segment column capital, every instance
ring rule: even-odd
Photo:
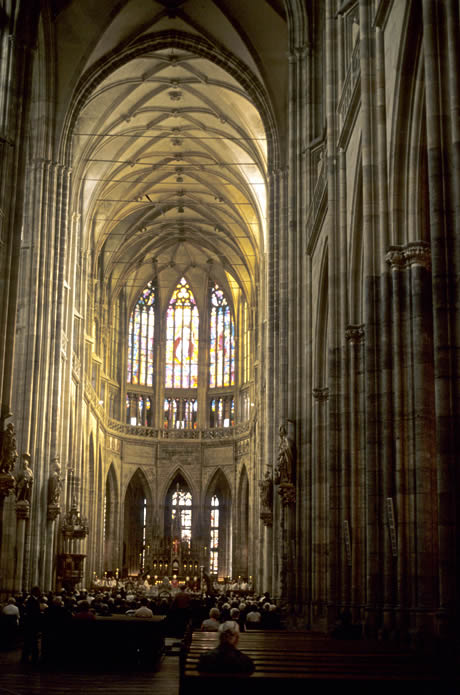
[[[314,388],[312,392],[313,397],[316,401],[320,402],[324,402],[328,400],[329,394],[329,389],[328,387],[324,387],[322,388]]]
[[[391,246],[385,256],[386,263],[390,266],[392,270],[404,269],[406,263],[404,256],[404,251],[402,246]]]
[[[351,344],[357,344],[363,342],[365,338],[365,328],[364,324],[359,324],[353,325],[351,324],[346,327],[345,332],[345,336],[347,341]]]
[[[411,242],[405,247],[404,254],[406,261],[409,266],[415,265],[419,265],[425,268],[426,270],[431,271],[431,251],[430,246],[427,242],[419,241]]]
[[[30,515],[30,505],[28,501],[26,500],[21,500],[16,503],[16,511],[17,519],[29,519]]]

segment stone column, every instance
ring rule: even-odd
[[[436,473],[435,462],[436,452],[434,410],[434,379],[432,359],[432,315],[427,309],[431,304],[431,257],[428,243],[414,242],[407,245],[404,252],[410,278],[412,349],[413,353],[414,422],[413,426],[415,467],[415,495],[416,551],[417,555],[415,572],[416,586],[416,630],[419,635],[424,634],[427,628],[429,634],[433,634],[435,626],[433,621],[435,608],[433,597],[436,596],[437,582],[436,562],[438,549],[435,529],[437,510],[434,492],[436,488]]]
[[[393,360],[392,379],[392,418],[394,431],[397,435],[394,441],[394,456],[395,494],[390,496],[397,514],[396,540],[398,557],[396,572],[396,579],[398,590],[397,598],[400,608],[396,626],[403,639],[409,630],[409,610],[414,604],[413,588],[414,582],[414,565],[413,560],[415,556],[414,535],[412,525],[414,517],[413,498],[411,489],[413,477],[410,470],[411,452],[411,440],[408,430],[407,416],[409,387],[407,369],[410,358],[408,351],[408,291],[406,279],[404,254],[401,247],[391,247],[386,256],[391,275],[391,339]],[[388,522],[386,530],[388,536]]]
[[[25,585],[24,568],[24,564],[26,537],[26,526],[30,516],[30,506],[28,500],[18,501],[16,505],[17,526],[16,535],[16,566],[14,586],[16,592],[20,592],[31,588]]]
[[[328,590],[327,580],[328,568],[328,535],[327,531],[328,517],[328,474],[327,459],[328,455],[327,432],[328,387],[313,389],[312,393],[314,401],[313,406],[312,479],[312,565],[312,596],[311,619],[313,625],[320,629],[327,629],[327,612]]]
[[[340,395],[341,391],[340,374],[340,269],[341,265],[339,235],[336,231],[339,227],[339,207],[337,197],[338,172],[337,159],[337,35],[336,3],[332,0],[328,0],[326,6],[325,27],[326,49],[325,56],[326,64],[327,181],[328,208],[327,212],[328,260],[328,324],[327,328],[328,348],[328,386],[329,390],[328,427],[327,485],[328,491],[328,517],[326,522],[328,529],[328,567],[327,576],[328,624],[333,625],[336,619],[340,588],[340,532],[339,528],[340,514],[339,470],[340,466]]]
[[[458,17],[458,10],[453,10],[454,4],[446,0],[422,0],[423,20],[423,47],[425,78],[426,118],[431,251],[432,255],[432,298],[434,322],[434,346],[438,505],[440,512],[438,519],[440,621],[446,624],[447,633],[455,634],[457,629],[452,608],[459,599],[458,579],[456,575],[456,558],[459,549],[456,510],[458,503],[458,484],[456,476],[458,449],[459,407],[458,403],[459,383],[459,342],[458,328],[460,235],[455,226],[455,209],[458,205],[458,190],[451,189],[451,184],[458,179],[458,173],[453,175],[448,156],[453,144],[449,137],[449,121],[445,106],[448,102],[445,75],[452,71],[452,78],[458,79],[458,54],[453,57],[451,27],[446,36],[444,31],[445,11],[448,7],[448,18]],[[452,95],[454,102],[453,119],[454,129],[451,133],[458,132],[458,82]],[[454,146],[458,165],[458,139]],[[454,58],[449,70],[446,53],[448,47],[447,58]],[[458,38],[458,21],[456,31]]]
[[[370,636],[375,636],[380,622],[379,607],[382,595],[382,580],[380,559],[383,512],[379,490],[379,431],[378,356],[377,319],[376,312],[379,305],[379,282],[376,258],[377,225],[376,190],[376,177],[373,111],[375,92],[374,67],[374,44],[372,32],[371,17],[373,8],[371,0],[359,0],[360,46],[362,147],[363,224],[364,264],[363,270],[364,292],[363,304],[366,335],[365,349],[366,391],[366,449],[367,533],[366,537],[367,575],[367,631]]]
[[[363,367],[363,357],[364,325],[348,325],[345,336],[348,342],[349,360],[349,371],[350,417],[349,421],[350,435],[351,483],[350,518],[351,568],[351,578],[350,597],[353,622],[358,623],[362,619],[360,607],[364,603],[365,597],[364,589],[365,581],[365,489],[363,433],[363,385],[362,381]]]

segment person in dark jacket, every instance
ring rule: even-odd
[[[28,663],[30,658],[32,664],[37,664],[39,659],[39,638],[42,625],[42,617],[40,605],[40,599],[41,593],[38,586],[34,586],[31,590],[31,592],[24,605],[23,630],[24,639],[21,663]]]
[[[235,673],[251,675],[255,669],[254,661],[247,655],[237,649],[237,645],[240,632],[234,621],[229,621],[222,624],[219,633],[219,645],[214,649],[204,653],[200,657],[198,665],[198,671],[206,673]]]

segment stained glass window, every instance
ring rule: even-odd
[[[196,429],[197,423],[198,402],[196,398],[166,398],[164,402],[164,429]]]
[[[172,535],[174,539],[179,539],[183,542],[190,543],[192,535],[192,497],[190,492],[178,489],[172,495],[171,505],[172,509],[171,517],[172,523]]]
[[[155,289],[151,280],[142,292],[130,317],[129,324],[128,365],[127,381],[131,384],[152,386],[153,380],[154,323],[155,299]]]
[[[150,397],[132,393],[127,393],[126,400],[126,423],[136,426],[140,425],[145,426],[152,426],[152,415],[153,417],[152,401]]]
[[[192,292],[186,280],[182,278],[174,291],[167,311],[166,344],[166,375],[165,384],[166,388],[197,388],[198,372],[198,338],[199,320],[198,309]]]
[[[142,518],[142,548],[140,568],[142,573],[145,567],[146,557],[146,540],[147,518],[147,499],[145,498],[143,499]]]
[[[242,370],[243,374],[243,383],[247,383],[249,380],[250,346],[249,319],[248,321],[248,307],[247,302],[244,302],[243,309],[243,366]]]
[[[209,423],[210,427],[229,427],[234,425],[234,400],[233,396],[212,398],[210,402],[210,421]]]
[[[234,355],[235,351],[234,338],[234,325],[229,305],[222,290],[215,284],[210,290],[210,370],[209,384],[211,388],[229,386],[234,385]]]
[[[211,500],[210,534],[210,574],[217,574],[218,570],[218,557],[219,535],[219,500],[215,494]]]

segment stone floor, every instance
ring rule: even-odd
[[[152,693],[159,695],[178,695],[179,679],[179,659],[174,649],[168,649],[166,655],[162,657],[156,667],[151,669],[119,670],[115,667],[111,671],[79,670],[54,670],[38,666],[24,665],[20,663],[20,650],[0,651],[0,695],[66,695],[70,694],[95,695],[145,695]]]

